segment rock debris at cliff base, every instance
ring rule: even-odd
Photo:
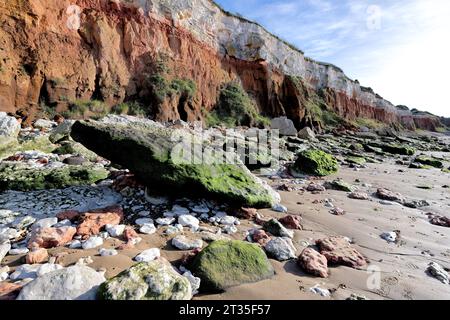
[[[409,134],[407,139],[400,133],[336,131],[305,139],[292,136],[281,137],[279,141],[282,156],[269,167],[254,171],[245,168],[247,158],[240,159],[239,172],[258,184],[247,184],[249,195],[241,192],[237,198],[225,188],[199,194],[181,188],[176,192],[157,176],[165,171],[145,171],[146,164],[156,161],[120,147],[120,140],[107,140],[112,136],[123,136],[120,126],[126,127],[128,146],[140,139],[138,132],[149,130],[154,134],[152,142],[167,136],[168,131],[198,135],[198,141],[206,141],[204,136],[190,124],[166,125],[139,118],[110,115],[102,120],[73,124],[39,121],[35,128],[8,131],[10,141],[2,153],[0,167],[0,247],[0,299],[148,299],[308,299],[426,299],[450,297],[448,282],[449,253],[447,246],[449,234],[447,219],[450,198],[446,168],[450,167],[449,137],[437,134]],[[69,179],[50,175],[67,168],[78,173],[80,169],[96,168],[106,173],[89,180]],[[367,270],[381,270],[380,281],[373,290],[367,283],[370,274]],[[270,197],[271,201],[253,202],[252,187]],[[8,182],[11,167],[21,168],[13,173],[18,176],[25,170],[37,172]],[[215,177],[219,183],[230,186],[230,179],[242,179],[234,175]],[[256,129],[237,129],[236,137],[253,136]],[[98,130],[94,140],[82,138],[84,130]],[[50,172],[43,181],[58,182],[53,189],[42,183],[42,172]],[[103,139],[101,123],[114,128]],[[70,281],[79,281],[79,286],[66,287]],[[208,128],[206,137],[219,132]],[[273,287],[284,287],[282,292],[273,292]],[[161,169],[168,164],[159,157]],[[309,159],[298,162],[300,155]]]

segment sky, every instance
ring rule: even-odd
[[[450,0],[266,0],[216,0],[220,5],[230,12],[238,13],[261,24],[271,32],[293,44],[305,52],[305,55],[317,60],[334,64],[343,69],[350,78],[359,80],[362,86],[371,87],[379,94],[396,105],[404,105],[433,113],[440,116],[450,117],[450,99],[446,96],[450,89]]]

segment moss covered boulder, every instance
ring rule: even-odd
[[[270,207],[279,202],[279,195],[266,184],[252,174],[242,163],[235,154],[224,154],[225,157],[236,156],[233,164],[226,163],[219,153],[214,153],[206,141],[196,133],[185,129],[170,129],[151,121],[137,120],[131,120],[112,125],[108,122],[90,121],[77,122],[73,125],[71,134],[72,138],[97,154],[132,171],[150,188],[174,194],[207,196],[241,206],[260,207]]]
[[[327,176],[333,174],[337,172],[339,168],[338,163],[335,157],[321,150],[310,149],[305,151],[300,152],[296,161],[291,170],[294,174],[298,174],[302,173],[320,176]]]
[[[202,280],[201,285],[201,289],[205,291],[221,292],[230,287],[246,283],[251,283],[270,278],[274,275],[274,271],[264,251],[258,245],[242,241],[233,241],[219,240],[212,243],[198,254],[190,267],[194,274]]]
[[[0,191],[10,190],[25,191],[51,189],[59,189],[73,186],[88,185],[107,178],[109,172],[102,167],[87,166],[83,167],[66,166],[58,168],[31,168],[20,165],[4,164],[0,164]]]
[[[416,152],[416,148],[405,145],[401,145],[392,143],[385,143],[373,142],[368,144],[371,146],[380,149],[384,152],[392,154],[405,155],[414,155]]]
[[[325,185],[326,188],[329,189],[340,191],[348,192],[352,192],[356,190],[357,188],[354,186],[347,183],[341,179],[337,179],[330,182],[326,182]]]
[[[444,168],[444,163],[441,161],[437,159],[421,155],[421,156],[416,157],[414,161],[415,163],[419,163],[424,165],[433,167],[441,169]]]
[[[103,300],[190,300],[192,297],[192,289],[189,280],[176,272],[170,264],[170,263],[163,259],[159,259],[149,262],[142,262],[124,271],[115,277],[103,283],[100,287],[98,293],[98,299]]]

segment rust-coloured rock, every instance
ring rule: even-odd
[[[73,210],[67,210],[69,211],[64,211],[57,214],[56,216],[60,221],[65,220],[75,221],[76,220],[80,217],[81,213],[77,211]]]
[[[271,239],[271,237],[263,230],[257,230],[253,232],[251,236],[253,241],[264,247]]]
[[[303,228],[301,224],[301,218],[300,216],[288,215],[287,216],[280,219],[279,218],[279,222],[285,226],[286,228],[291,229],[298,230],[302,230]]]
[[[338,237],[331,237],[315,241],[320,249],[320,253],[325,256],[330,264],[344,265],[350,267],[355,268],[364,267],[367,263],[367,259],[360,253],[343,237],[336,236]]]
[[[51,227],[47,227],[49,228],[44,228],[33,231],[30,239],[28,244],[28,248],[52,248],[62,246],[70,242],[73,238],[77,231],[75,227],[57,227],[59,228]]]
[[[15,300],[18,295],[24,284],[19,282],[13,283],[12,283],[4,281],[0,283],[0,300]]]
[[[113,206],[102,209],[95,210],[85,213],[81,216],[81,222],[77,229],[77,234],[86,237],[99,234],[102,228],[108,224],[113,225],[118,225],[123,219],[123,209],[119,206]]]
[[[48,251],[44,248],[36,248],[27,253],[26,258],[26,263],[29,264],[41,264],[48,261],[49,257]]]
[[[236,213],[236,217],[243,219],[252,220],[256,217],[257,213],[257,209],[253,208],[242,208]]]
[[[305,248],[302,252],[298,258],[297,263],[302,268],[308,273],[324,278],[328,278],[328,271],[327,258],[315,250],[311,248]]]

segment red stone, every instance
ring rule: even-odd
[[[62,246],[70,242],[73,238],[76,233],[76,228],[72,227],[60,227],[58,228],[51,227],[35,230],[32,234],[28,244],[28,248],[50,248]]]
[[[85,213],[81,217],[81,222],[77,229],[77,234],[86,237],[99,234],[102,228],[108,224],[113,225],[118,225],[123,219],[123,209],[119,206],[112,206],[106,208],[95,210]]]
[[[279,218],[279,222],[289,229],[299,230],[303,230],[303,228],[301,224],[301,217],[297,216],[289,215],[285,217],[280,219]]]

